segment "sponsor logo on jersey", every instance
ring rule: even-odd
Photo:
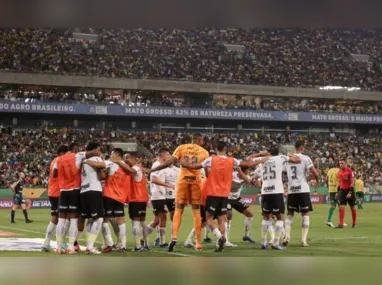
[[[301,190],[301,186],[291,186],[290,189],[291,192],[296,192]]]
[[[263,190],[265,192],[269,192],[275,190],[275,186],[274,185],[272,186],[264,187]]]

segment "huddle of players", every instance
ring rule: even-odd
[[[149,198],[145,176],[140,168],[135,165],[136,158],[132,152],[123,156],[123,151],[117,148],[112,151],[110,159],[105,161],[102,157],[100,145],[96,143],[89,143],[85,152],[80,152],[77,144],[73,143],[68,147],[63,145],[58,148],[58,157],[53,160],[50,167],[50,176],[48,188],[48,193],[51,204],[51,213],[52,219],[48,226],[43,250],[49,250],[50,241],[56,229],[57,248],[55,253],[60,254],[65,252],[70,255],[75,253],[75,242],[80,238],[85,219],[89,219],[86,228],[86,252],[92,254],[102,253],[93,246],[101,230],[103,235],[105,244],[102,252],[110,252],[113,248],[113,242],[109,222],[113,221],[114,229],[118,233],[119,249],[126,252],[126,227],[124,217],[124,203],[129,202],[129,215],[133,224],[133,234],[136,244],[135,251],[141,251],[141,239],[143,235],[143,245],[148,249],[149,242],[147,228],[145,220],[147,203]],[[67,246],[64,239],[67,234],[68,240]],[[105,180],[104,186],[100,182]]]

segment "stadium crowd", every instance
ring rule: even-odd
[[[133,96],[129,100],[126,95],[120,97],[124,99],[118,99],[109,94],[93,92],[84,93],[76,92],[64,92],[57,90],[53,90],[49,92],[33,91],[0,91],[0,100],[18,101],[19,100],[32,102],[67,103],[109,104],[115,104],[139,106],[160,106],[169,107],[204,108],[209,107],[221,109],[236,109],[273,111],[330,112],[366,114],[382,114],[382,102],[372,102],[366,101],[358,102],[338,100],[326,100],[320,99],[310,100],[294,98],[270,100],[262,100],[257,104],[254,99],[246,100],[241,98],[238,103],[236,100],[214,100],[203,105],[194,105],[186,101],[180,97],[160,96],[158,101],[155,96]]]
[[[359,87],[365,90],[382,91],[382,51],[380,47],[382,40],[381,30],[333,30],[302,29],[290,30],[268,29],[213,29],[209,28],[185,30],[175,29],[136,29],[132,30],[114,29],[99,29],[92,31],[98,35],[94,41],[75,38],[72,30],[52,29],[14,29],[2,28],[0,32],[0,70],[23,72],[42,72],[75,75],[88,75],[110,77],[145,78],[213,82],[298,87],[333,86]],[[353,57],[352,53],[369,56],[367,60]]]
[[[16,179],[17,172],[23,171],[26,175],[26,186],[47,186],[47,171],[49,163],[55,155],[56,150],[60,144],[75,141],[79,142],[84,148],[88,141],[96,140],[102,142],[105,153],[109,152],[111,141],[138,141],[154,154],[162,147],[166,147],[173,151],[179,144],[189,141],[189,135],[182,133],[123,132],[118,130],[104,131],[99,131],[92,129],[86,131],[68,128],[60,129],[52,129],[48,131],[32,130],[15,130],[3,128],[0,134],[0,143],[1,147],[0,158],[0,187],[6,187]],[[268,149],[271,145],[280,144],[284,145],[291,144],[298,139],[304,139],[307,148],[316,153],[316,157],[312,158],[321,175],[321,182],[325,183],[325,175],[328,170],[340,158],[346,158],[349,164],[355,171],[357,175],[363,175],[366,182],[382,184],[382,173],[380,169],[382,161],[382,149],[377,136],[341,136],[274,134],[270,133],[264,134],[254,133],[248,134],[242,133],[240,134],[206,134],[204,147],[208,150],[214,148],[217,140],[226,141],[229,147],[229,155],[242,159],[253,153]],[[150,168],[154,160],[148,157],[139,157],[139,163],[146,168]]]

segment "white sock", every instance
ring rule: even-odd
[[[120,242],[120,230],[118,224],[114,218],[110,220],[110,222],[113,228],[113,230],[117,238],[117,243]]]
[[[133,229],[133,235],[135,243],[135,247],[137,248],[141,248],[141,242],[140,244],[141,236],[141,226],[139,221],[132,221]]]
[[[70,219],[70,224],[68,234],[68,249],[74,250],[74,242],[75,242],[78,230],[78,219]]]
[[[142,233],[145,244],[145,246],[149,246],[149,239],[148,228],[145,221],[141,222],[140,221],[140,225],[142,229]]]
[[[152,235],[151,234],[154,230],[153,226],[152,228],[152,223],[151,223],[147,226],[148,230],[148,235]]]
[[[310,217],[308,216],[303,216],[302,219],[302,237],[301,242],[307,243],[305,242],[307,242],[307,237],[309,230],[310,221]]]
[[[245,232],[244,236],[249,236],[250,234],[251,228],[252,230],[253,217],[245,217]]]
[[[274,221],[270,220],[266,222],[268,222],[268,232],[269,232],[272,243],[273,243],[275,236],[275,228],[273,224],[273,222]]]
[[[56,233],[57,249],[62,249],[62,244],[64,240],[65,234],[65,225],[67,220],[59,217],[58,222],[56,229]]]
[[[70,225],[70,220],[69,219],[65,219],[65,223],[64,227],[65,231],[64,235],[66,236],[68,233],[68,232]]]
[[[194,240],[195,236],[195,230],[193,227],[189,235],[188,236],[186,241],[192,242]]]
[[[213,231],[213,234],[217,237],[215,238],[219,239],[223,236],[222,235],[219,229],[217,228],[216,227]]]
[[[269,221],[265,220],[263,220],[261,224],[261,237],[262,243],[263,245],[267,245],[268,243],[268,238],[267,240],[268,236],[269,226]]]
[[[274,247],[275,246],[279,245],[281,234],[282,236],[283,230],[283,221],[279,221],[279,219],[276,223],[275,232],[275,237],[273,243]]]
[[[210,238],[209,237],[209,232],[211,231],[209,227],[207,225],[205,228],[204,235],[204,239]]]
[[[291,230],[293,222],[293,216],[289,215],[288,215],[285,222],[285,237],[286,241],[288,241],[289,242],[291,238]]]
[[[90,222],[91,226],[89,233],[87,230],[87,248],[89,249],[93,249],[94,245],[95,242],[101,230],[103,221],[103,218],[98,218],[98,219],[91,223]]]
[[[166,238],[166,228],[161,228],[163,227],[159,228],[160,234],[160,243],[161,245],[167,243],[165,242]]]
[[[111,247],[112,245],[113,247],[113,243],[111,231],[108,223],[103,223],[102,226],[102,232],[104,240],[106,245]]]
[[[160,240],[160,229],[158,225],[156,228],[157,236],[157,240],[159,238]]]
[[[120,236],[121,244],[122,244],[122,248],[126,248],[126,242],[127,236],[126,227],[125,223],[119,225]]]
[[[231,220],[228,220],[225,224],[225,230],[226,228],[225,234],[226,240],[229,240],[229,235],[231,227]]]
[[[88,219],[86,226],[86,231],[88,234],[91,230],[93,222],[93,219]]]
[[[54,223],[50,222],[48,225],[46,233],[45,241],[44,242],[44,246],[50,246],[50,242],[56,229],[56,225]]]

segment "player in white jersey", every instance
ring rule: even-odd
[[[245,167],[239,167],[238,170],[233,172],[233,179],[232,183],[230,196],[228,198],[227,211],[226,234],[226,247],[237,247],[229,242],[229,234],[231,226],[232,216],[232,209],[234,209],[245,216],[245,228],[244,232],[243,241],[249,241],[251,244],[256,242],[251,238],[250,233],[252,227],[253,215],[250,209],[248,204],[240,196],[241,191],[244,184],[250,184],[251,182],[249,176],[250,169]]]
[[[309,212],[313,211],[313,210],[310,198],[310,189],[307,178],[312,173],[316,180],[316,185],[319,186],[319,175],[313,164],[312,160],[307,156],[303,154],[304,150],[304,145],[302,141],[296,141],[295,146],[296,156],[300,158],[301,162],[298,164],[287,163],[285,166],[288,178],[288,200],[287,204],[288,214],[285,224],[285,229],[286,235],[282,245],[287,246],[291,238],[291,229],[293,221],[293,217],[295,212],[302,214],[302,230],[301,247],[307,247],[307,236],[309,229],[310,220],[309,219]]]
[[[272,223],[272,214],[276,216],[277,220],[275,230],[275,236],[273,241],[272,248],[278,250],[283,250],[286,248],[279,244],[281,235],[284,231],[283,224],[285,208],[284,199],[284,189],[282,179],[282,175],[283,167],[286,162],[295,163],[300,163],[302,159],[290,153],[289,156],[279,155],[279,147],[273,147],[270,151],[271,158],[269,160],[265,161],[262,170],[262,175],[261,204],[263,215],[263,219],[261,227],[262,239],[262,249],[268,249],[268,244],[267,239],[269,228]]]
[[[154,220],[148,225],[148,232],[149,236],[159,225],[159,243],[158,239],[154,242],[154,246],[159,246],[163,248],[169,247],[165,241],[166,231],[167,214],[166,207],[166,188],[174,190],[176,185],[172,184],[166,183],[166,169],[165,169],[151,173],[151,201],[153,209],[154,216]],[[158,163],[160,164],[167,160],[170,156],[169,150],[166,148],[162,148],[159,152],[159,158]],[[155,162],[153,166],[155,168]]]
[[[170,214],[170,218],[172,222],[174,214],[175,208],[175,202],[176,188],[174,188],[166,187],[166,205],[167,209]],[[176,186],[180,170],[179,168],[173,165],[163,170],[165,174],[165,183],[167,184]]]
[[[98,175],[98,170],[106,167],[105,163],[102,158],[98,156],[95,156],[83,161],[81,176],[82,181],[80,193],[81,207],[81,219],[88,219],[88,223],[86,227],[86,243],[87,245],[86,252],[92,254],[100,254],[101,252],[94,248],[94,244],[101,230],[103,221],[103,200],[102,185]],[[86,151],[100,150],[100,145],[96,143],[89,143],[86,149]]]

